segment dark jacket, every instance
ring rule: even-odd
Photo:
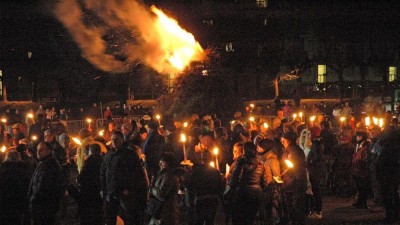
[[[162,205],[158,213],[154,217],[153,219],[161,220],[162,224],[169,225],[177,225],[179,220],[179,198],[178,194],[179,184],[178,177],[174,175],[174,171],[170,169],[162,170],[158,172],[154,186],[150,190],[150,194],[155,198],[162,202]]]
[[[187,186],[187,190],[188,188],[190,194],[195,198],[192,199],[199,198],[215,198],[215,201],[217,201],[219,196],[221,195],[225,187],[222,176],[218,170],[214,168],[209,165],[203,164],[197,164],[193,166],[192,173],[190,177]]]
[[[0,167],[0,224],[9,224],[11,218],[16,218],[20,219],[24,209],[26,205],[26,194],[28,190],[29,184],[29,179],[27,171],[27,166],[22,162],[15,162],[5,161]]]
[[[265,177],[264,175],[265,171],[263,163],[255,157],[248,158],[244,157],[238,159],[237,163],[233,171],[232,176],[228,184],[232,187],[237,187],[247,189],[245,188],[259,189],[264,188],[266,184]]]
[[[143,168],[138,156],[133,150],[124,147],[117,150],[112,154],[109,162],[107,166],[106,175],[106,197],[109,198],[119,199],[120,194],[125,190],[129,191],[130,195],[139,203],[143,203],[143,207],[147,200],[147,196],[149,185],[149,183],[145,169]]]
[[[285,160],[289,160],[293,163],[294,167],[289,169],[282,177],[283,181],[283,189],[287,192],[293,192],[293,191],[305,193],[307,186],[307,180],[305,160],[305,155],[303,151],[300,147],[293,143],[285,149],[282,158],[281,167],[282,165],[282,171],[285,171],[287,168]]]
[[[62,195],[61,169],[61,167],[57,160],[51,155],[50,155],[40,160],[30,182],[29,191],[28,193],[29,207],[31,210],[40,209],[45,212],[52,213],[56,213],[59,207],[59,202]]]
[[[81,172],[77,178],[77,181],[80,187],[80,199],[81,203],[89,203],[95,201],[100,201],[101,182],[100,181],[100,172],[102,161],[102,157],[99,155],[90,155],[86,160],[84,165],[82,168]]]
[[[323,155],[323,148],[321,142],[317,139],[312,140],[312,145],[309,153],[307,159],[306,165],[309,172],[309,175],[314,179],[318,179],[318,180],[322,179],[323,173],[323,163],[322,159]]]
[[[143,147],[143,151],[146,156],[146,168],[153,167],[158,167],[159,161],[161,156],[164,151],[165,143],[165,139],[160,134],[159,135],[157,130],[152,130],[154,131],[150,132],[145,142]]]

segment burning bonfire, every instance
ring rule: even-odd
[[[139,60],[161,73],[168,74],[177,74],[181,72],[193,62],[205,60],[207,54],[196,40],[192,34],[180,27],[177,21],[169,17],[154,5],[149,9],[145,6],[135,1],[129,0],[122,1],[108,0],[90,0],[82,2],[77,0],[61,0],[55,9],[55,14],[68,30],[82,51],[82,56],[99,69],[109,72],[127,72],[135,66]]]

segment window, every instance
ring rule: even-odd
[[[233,52],[234,51],[233,44],[231,43],[227,43],[225,46],[226,53],[227,52]]]
[[[213,25],[213,20],[203,20],[203,24],[208,27],[212,27]]]
[[[391,82],[392,82],[396,79],[397,75],[397,67],[394,67],[392,66],[390,67],[389,68],[388,81]]]
[[[258,8],[266,8],[267,6],[267,1],[269,0],[256,0],[256,4]]]
[[[325,83],[326,81],[326,65],[318,65],[318,73],[317,82],[320,83]]]

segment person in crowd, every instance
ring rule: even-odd
[[[370,132],[371,146],[368,152],[367,164],[368,166],[371,180],[370,180],[372,192],[373,192],[374,201],[376,206],[382,206],[382,194],[377,175],[377,165],[382,149],[381,141],[382,133],[381,128],[376,126],[372,128]]]
[[[324,175],[323,170],[323,147],[321,143],[319,133],[317,132],[310,132],[311,136],[310,137],[312,143],[309,154],[306,158],[306,166],[308,174],[308,180],[311,185],[311,189],[312,193],[310,204],[308,208],[311,213],[311,217],[322,219],[322,198],[321,189],[320,185]]]
[[[41,142],[37,147],[37,157],[39,162],[30,182],[28,194],[28,202],[31,224],[34,225],[55,225],[55,217],[59,207],[60,199],[62,195],[61,167],[57,160],[52,155],[52,146],[46,142]]]
[[[345,102],[344,106],[343,106],[341,111],[341,115],[347,118],[351,118],[350,117],[352,114],[352,108],[350,106],[349,102]]]
[[[278,199],[279,195],[276,184],[273,177],[281,177],[280,164],[275,148],[279,148],[276,142],[269,139],[263,139],[258,143],[257,148],[257,158],[263,163],[265,170],[265,179],[267,187],[263,194],[264,198],[263,208],[260,212],[264,212],[262,218],[265,224],[273,224],[279,220],[280,214],[275,214],[272,212],[278,212],[280,207]]]
[[[12,127],[12,144],[13,146],[17,146],[19,142],[19,140],[24,139],[25,137],[25,136],[21,131],[21,127],[20,129],[21,124],[17,123],[19,124],[14,124]]]
[[[271,129],[276,130],[281,124],[281,122],[284,118],[284,113],[283,109],[279,108],[276,112],[276,116],[273,120],[271,125]]]
[[[370,184],[369,179],[370,179],[369,174],[367,163],[368,152],[370,148],[370,142],[368,139],[368,133],[364,131],[357,131],[355,137],[356,135],[356,140],[357,144],[353,155],[351,167],[351,173],[356,184],[357,192],[357,197],[358,195],[357,201],[352,205],[361,209],[367,209],[367,204],[369,185]]]
[[[213,160],[212,152],[206,151],[202,155],[202,164],[195,164],[192,169],[192,172],[187,183],[187,188],[195,214],[194,215],[194,225],[213,225],[215,216],[217,209],[220,197],[224,189],[225,185],[223,181],[222,177],[219,171],[213,167],[209,165]]]
[[[26,194],[28,190],[29,182],[30,177],[29,176],[26,165],[21,161],[21,157],[19,152],[12,150],[7,152],[4,162],[0,166],[0,224],[9,225],[21,225],[26,203]]]
[[[146,167],[149,177],[155,176],[159,170],[159,165],[160,157],[164,151],[165,144],[165,140],[164,137],[159,134],[158,129],[158,123],[152,121],[148,123],[149,131],[148,136],[143,146],[143,152],[146,156]]]
[[[251,225],[255,222],[257,213],[261,207],[262,197],[262,189],[266,187],[265,174],[264,176],[265,170],[263,163],[257,159],[255,152],[256,152],[256,146],[250,142],[246,142],[244,145],[244,156],[239,159],[234,169],[228,185],[232,188],[237,189],[236,197],[234,200],[232,221],[234,225]]]
[[[400,166],[399,164],[400,160],[399,150],[400,142],[400,129],[395,127],[389,126],[384,131],[380,140],[382,148],[378,159],[376,172],[383,196],[383,203],[385,211],[385,217],[382,222],[385,224],[395,224],[398,222],[399,218],[400,201],[399,196],[400,172],[398,169]]]
[[[108,129],[105,130],[103,137],[106,141],[107,142],[111,141],[111,136],[114,131],[116,131],[116,126],[115,122],[111,121],[108,124]]]
[[[179,186],[179,180],[175,173],[174,169],[176,164],[174,154],[171,152],[164,152],[160,157],[160,170],[155,178],[151,180],[150,193],[150,198],[154,198],[157,201],[161,202],[161,205],[155,214],[151,217],[149,225],[178,225],[179,217],[179,198],[178,194]]]
[[[81,141],[81,145],[78,147],[76,157],[76,161],[78,172],[80,172],[84,164],[85,159],[88,154],[88,149],[87,147],[91,144],[98,144],[101,148],[101,152],[105,154],[107,152],[107,148],[104,145],[104,144],[98,141],[95,141],[91,135],[90,136],[90,131],[86,128],[82,128],[79,132],[79,137]]]
[[[307,178],[305,160],[305,155],[303,151],[296,143],[296,134],[289,132],[284,134],[281,138],[281,142],[284,148],[284,152],[281,159],[282,171],[288,171],[282,175],[283,183],[282,189],[285,200],[286,215],[284,220],[286,220],[290,223],[295,224],[305,224],[305,195],[307,188]],[[289,168],[285,161],[287,160],[291,161],[296,168]]]
[[[101,151],[101,147],[97,144],[90,144],[89,147],[89,154],[81,171],[81,172],[77,178],[77,181],[79,186],[80,194],[78,202],[79,208],[79,216],[81,225],[103,225],[102,214],[103,216],[102,207],[102,202],[100,194],[101,188],[100,175],[100,171],[102,162]]]
[[[138,155],[130,149],[128,147],[126,142],[124,142],[122,132],[117,131],[112,134],[112,147],[114,150],[106,166],[105,177],[105,186],[103,196],[105,196],[106,201],[105,216],[105,223],[108,225],[115,225],[117,220],[117,216],[119,212],[125,225],[141,225],[143,222],[144,210],[146,202],[148,198],[149,183],[145,169],[141,165]]]
[[[228,138],[229,138],[226,127],[216,127],[214,131],[214,135],[215,141],[220,153],[218,156],[220,172],[225,174],[227,172],[225,166],[227,163],[230,164],[232,163],[232,152]]]
[[[43,119],[44,118],[46,117],[46,112],[42,104],[41,103],[38,107],[38,108],[36,112],[36,117],[37,119],[40,115]]]
[[[105,112],[104,110],[103,116],[106,120],[110,122],[111,120],[112,122],[113,114],[113,113],[110,107],[111,106],[107,106]]]
[[[7,147],[12,145],[12,137],[5,129],[4,125],[2,124],[0,124],[0,144],[1,146],[5,146]]]
[[[128,144],[132,144],[132,131],[131,133],[132,129],[131,124],[125,123],[121,125],[121,131],[124,136],[124,141],[130,143]]]

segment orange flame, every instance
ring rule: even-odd
[[[154,26],[159,36],[158,39],[159,43],[164,55],[162,57],[163,60],[171,65],[175,70],[175,72],[180,72],[186,67],[193,61],[201,61],[204,57],[204,51],[200,45],[195,39],[193,35],[180,27],[177,21],[171,18],[164,14],[161,10],[154,6],[152,6],[151,11],[157,15],[157,19]]]

